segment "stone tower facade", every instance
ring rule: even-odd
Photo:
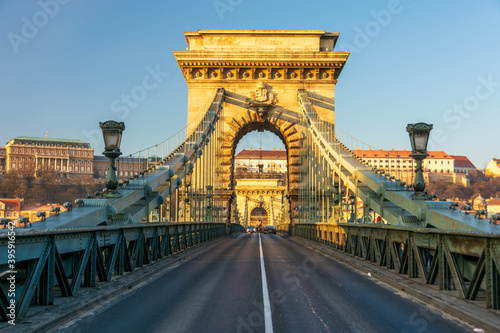
[[[288,170],[287,191],[292,210],[299,186],[299,150],[305,129],[299,126],[300,108],[297,98],[298,89],[305,89],[309,94],[316,110],[322,119],[331,123],[335,123],[335,87],[340,73],[350,53],[333,51],[339,35],[319,30],[201,30],[185,33],[188,49],[184,51],[175,51],[174,54],[188,86],[188,132],[194,128],[206,110],[207,104],[212,101],[218,88],[225,88],[225,94],[223,118],[224,124],[223,138],[220,138],[224,169],[223,186],[228,204],[234,197],[233,179],[234,171],[233,161],[236,145],[245,134],[255,130],[268,130],[276,134],[283,142],[287,150]]]

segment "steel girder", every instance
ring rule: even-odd
[[[454,232],[432,229],[412,229],[383,225],[362,225],[344,224],[308,223],[295,225],[296,235],[334,248],[341,251],[374,263],[396,272],[418,280],[423,283],[432,285],[437,284],[440,290],[454,290],[458,297],[469,300],[486,299],[486,307],[492,309],[500,309],[500,235],[495,235],[480,233]]]
[[[63,297],[77,295],[81,287],[92,287],[96,285],[97,279],[101,282],[109,282],[114,275],[121,275],[125,272],[130,272],[137,268],[214,238],[225,235],[227,226],[223,223],[156,223],[98,227],[85,229],[57,230],[33,233],[20,233],[16,235],[16,260],[15,269],[9,268],[8,254],[8,238],[4,235],[0,235],[0,279],[3,286],[10,275],[16,276],[14,298],[4,287],[0,288],[0,314],[3,320],[8,320],[8,305],[11,299],[15,299],[16,309],[16,318],[24,317],[30,304],[49,305],[53,304],[55,286]],[[241,231],[241,226],[234,225],[233,230]]]

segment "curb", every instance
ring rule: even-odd
[[[461,299],[438,290],[433,289],[424,284],[405,276],[394,273],[384,268],[358,258],[349,255],[324,245],[307,240],[294,236],[287,238],[290,240],[319,252],[361,272],[368,274],[382,282],[417,299],[433,306],[453,316],[483,329],[488,332],[500,332],[500,312],[490,310],[466,300]]]

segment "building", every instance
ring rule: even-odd
[[[12,220],[16,220],[20,217],[21,205],[21,200],[19,199],[0,199],[0,218],[3,218]]]
[[[58,207],[61,213],[67,210],[61,205],[57,204],[35,205],[26,205],[22,204],[21,209],[20,216],[27,217],[28,217],[31,223],[38,221],[39,221],[43,218],[37,216],[38,211],[39,212],[45,212],[45,217],[47,218],[57,214],[51,209],[54,207]]]
[[[477,169],[469,159],[465,156],[459,156],[455,155],[454,157],[453,155],[454,163],[454,173],[462,173],[467,175],[472,171],[477,171]]]
[[[485,169],[485,175],[488,177],[500,177],[500,159],[495,159],[493,158],[488,164]]]
[[[54,171],[62,178],[92,178],[93,174],[94,152],[89,143],[79,140],[50,138],[28,137],[20,136],[8,141],[5,147],[6,153],[5,171],[33,172],[36,178],[40,171]]]
[[[276,223],[282,213],[282,200],[286,187],[285,187],[287,175],[287,152],[282,150],[255,150],[252,149],[248,150],[243,150],[235,156],[234,166],[235,166],[234,178],[238,209],[240,213],[240,221],[247,225],[259,226],[260,224],[265,225]]]
[[[17,220],[22,217],[27,217],[31,223],[41,220],[41,217],[36,216],[38,212],[45,212],[45,217],[49,217],[55,215],[56,213],[52,211],[52,207],[59,207],[61,213],[67,210],[61,205],[57,204],[35,205],[24,205],[22,199],[0,199],[0,218],[4,218],[13,221],[17,227]]]
[[[250,172],[279,173],[287,173],[287,153],[281,149],[277,150],[252,150],[254,149],[246,150],[245,149],[236,155],[234,160],[235,172],[243,171]]]
[[[487,206],[487,202],[480,194],[476,194],[478,195],[475,195],[471,198],[473,210],[485,210]]]
[[[362,150],[358,149],[353,151],[358,156],[375,169],[382,170],[388,172],[396,178],[409,183],[413,182],[413,180],[416,164],[415,160],[410,155],[412,151],[402,150]],[[429,173],[446,174],[452,175],[454,172],[454,162],[453,157],[442,151],[428,151],[429,156],[423,161],[423,172],[429,174]]]
[[[492,218],[490,217],[497,214],[500,214],[500,198],[491,198],[486,200],[487,204],[487,210],[488,218]]]
[[[155,159],[154,157],[149,159],[145,158],[123,157],[119,157],[115,162],[117,179],[122,180],[127,179],[133,177],[158,162],[162,158]],[[94,156],[94,178],[105,178],[107,175],[108,166],[109,162],[108,158],[104,156]]]

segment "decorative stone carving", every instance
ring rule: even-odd
[[[228,71],[226,76],[229,80],[230,79],[234,77],[234,73],[230,71]]]
[[[266,77],[266,73],[263,71],[261,71],[260,73],[259,71],[258,78],[262,79]]]
[[[327,79],[329,76],[328,71],[327,73],[326,71],[322,73],[322,77],[323,79]]]
[[[255,108],[259,116],[260,120],[264,120],[267,116],[269,107],[274,106],[277,102],[277,94],[274,92],[269,92],[264,83],[260,82],[255,90],[250,92],[246,101],[248,106]]]
[[[210,76],[212,77],[210,78],[217,78],[218,77],[218,73],[216,71],[212,71],[214,72],[211,72]]]

